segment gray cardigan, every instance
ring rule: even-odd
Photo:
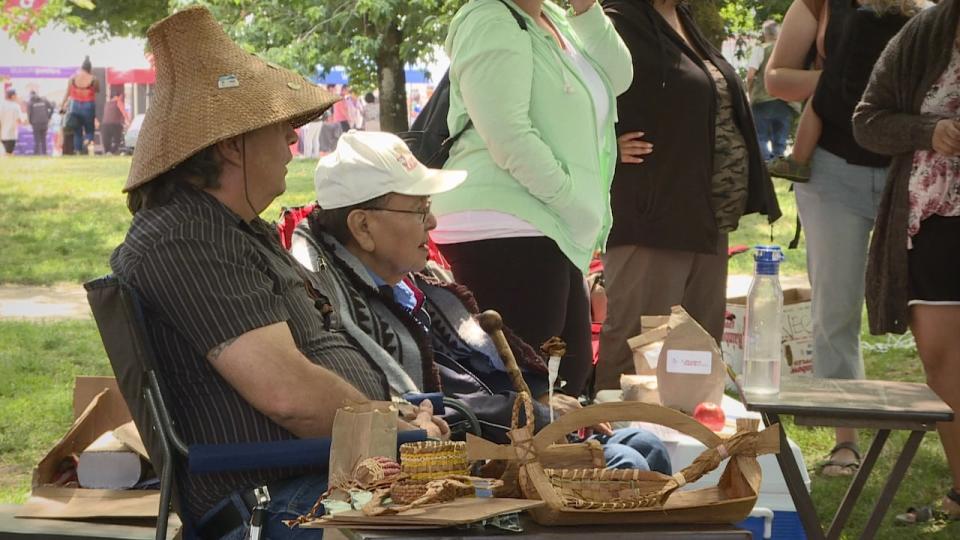
[[[888,181],[876,222],[870,248],[866,278],[866,298],[871,334],[905,333],[908,322],[908,265],[907,234],[909,211],[909,184],[914,151],[932,149],[933,130],[941,117],[919,113],[922,103],[927,93],[949,64],[960,14],[960,0],[942,0],[939,4],[915,16],[889,43],[875,66],[862,100],[856,108],[853,119],[854,135],[859,145],[874,152],[893,156],[888,175]]]

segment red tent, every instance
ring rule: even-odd
[[[126,70],[121,70],[112,68],[108,68],[106,77],[108,85],[114,85],[130,83],[131,84],[154,84],[156,80],[156,75],[154,69],[150,68],[142,68]]]

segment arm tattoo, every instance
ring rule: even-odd
[[[218,358],[226,348],[228,348],[232,343],[236,341],[236,336],[218,345],[209,351],[207,355],[207,359],[212,362],[218,359]]]

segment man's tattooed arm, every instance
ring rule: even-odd
[[[224,350],[238,339],[234,337],[218,345],[209,351],[207,355],[207,359],[212,362],[217,360]]]

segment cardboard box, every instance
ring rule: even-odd
[[[130,519],[134,518],[155,519],[158,515],[160,496],[158,490],[107,490],[55,487],[49,485],[56,475],[59,464],[71,454],[79,454],[102,434],[131,422],[131,416],[113,377],[77,377],[74,392],[74,411],[75,421],[64,437],[58,441],[34,469],[31,497],[15,516],[21,517],[65,519],[118,518]]]
[[[782,325],[783,356],[791,374],[811,374],[813,369],[813,336],[811,316],[811,294],[809,288],[791,288],[784,290],[784,308]],[[744,323],[746,307],[746,297],[736,297],[727,299],[727,316],[722,343],[722,347],[724,359],[739,376],[743,374],[743,357]]]

